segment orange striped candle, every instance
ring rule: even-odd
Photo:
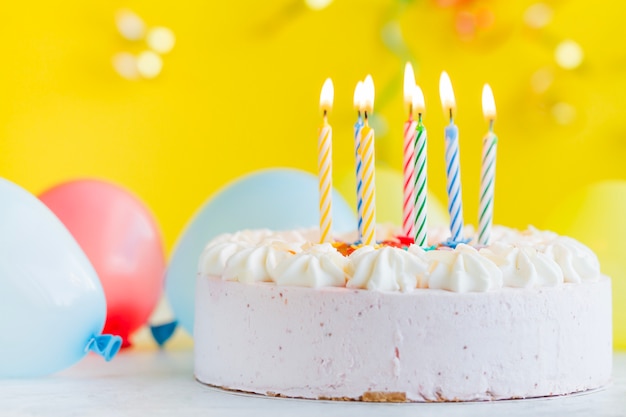
[[[363,232],[362,243],[366,245],[374,245],[376,242],[375,183],[375,163],[374,140],[374,129],[369,126],[369,116],[373,112],[374,96],[374,86],[372,78],[369,74],[365,80],[363,85],[364,113],[364,124],[361,130],[361,142],[359,148],[363,169],[362,173],[363,179],[363,187],[362,191],[363,199]]]
[[[329,124],[327,118],[328,114],[332,108],[334,93],[333,81],[329,78],[324,82],[320,96],[320,108],[323,114],[323,123],[319,130],[318,141],[318,167],[319,189],[320,229],[320,242],[328,242],[332,241],[332,169],[332,128]]]

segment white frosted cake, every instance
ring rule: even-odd
[[[601,275],[597,257],[585,246],[571,238],[532,229],[522,232],[502,227],[494,227],[492,244],[486,248],[460,244],[454,249],[441,246],[426,251],[414,245],[404,246],[389,227],[377,231],[386,241],[375,247],[350,245],[352,236],[337,236],[337,243],[319,244],[316,230],[273,232],[267,230],[245,231],[217,237],[206,246],[201,258],[197,284],[195,326],[195,377],[202,383],[231,390],[298,398],[369,401],[463,401],[526,398],[568,394],[598,388],[609,382],[612,364],[611,289],[609,278]],[[432,245],[445,239],[441,231],[431,231],[429,240]]]

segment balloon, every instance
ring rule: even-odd
[[[403,190],[403,174],[399,171],[388,168],[377,166],[375,175],[376,195],[376,219],[377,223],[390,223],[400,226],[402,222]],[[446,226],[449,224],[447,211],[437,198],[429,192],[427,198],[427,222],[429,227]],[[356,208],[356,196],[355,173],[351,171],[341,176],[341,179],[338,185],[338,189],[352,206]]]
[[[317,177],[302,171],[291,169],[271,169],[251,174],[229,184],[205,203],[190,222],[176,244],[166,275],[166,292],[172,308],[178,320],[185,330],[192,334],[194,318],[194,295],[198,261],[203,248],[211,239],[219,234],[250,228],[265,228],[280,230],[317,226],[319,222],[318,201],[318,182]],[[333,190],[333,232],[347,232],[356,229],[356,219],[353,212],[341,196]]]
[[[107,302],[107,316],[104,331],[121,335],[124,342],[123,346],[129,346],[129,336],[148,320],[150,314],[156,305],[163,291],[165,260],[162,238],[155,220],[143,203],[130,193],[122,188],[113,184],[97,180],[75,180],[50,188],[39,197],[59,218],[69,230],[80,245],[98,273]]]
[[[545,227],[577,239],[591,248],[599,258],[602,272],[612,278],[614,338],[614,345],[616,349],[626,349],[626,257],[624,253],[624,236],[626,236],[626,181],[604,181],[580,189],[573,193],[559,204],[555,206],[546,219]]]
[[[0,281],[0,377],[28,377],[45,375],[67,368],[81,359],[90,350],[98,351],[109,361],[119,350],[121,339],[110,335],[100,336],[105,320],[106,309],[104,294],[96,273],[83,252],[67,230],[51,211],[36,198],[15,184],[0,178]]]

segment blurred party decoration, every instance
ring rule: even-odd
[[[549,68],[541,68],[534,73],[531,78],[531,87],[532,91],[536,94],[542,94],[546,92],[554,82],[554,75],[553,71]]]
[[[402,171],[379,165],[376,168],[376,188],[377,192],[376,207],[377,222],[380,224],[393,224],[398,226],[402,224],[403,184],[403,175]],[[438,227],[448,225],[449,219],[445,208],[433,193],[429,192],[427,197],[428,227]],[[354,173],[351,171],[342,175],[337,183],[338,189],[351,205],[355,205],[356,196],[354,192],[355,188],[355,180]]]
[[[578,68],[582,63],[584,56],[583,50],[578,43],[572,40],[564,40],[557,45],[555,52],[555,59],[558,65],[564,69],[571,70]]]
[[[143,51],[138,55],[136,63],[138,73],[142,76],[147,79],[151,79],[157,77],[161,72],[163,64],[161,57],[157,54],[151,51]]]
[[[122,77],[128,80],[135,80],[139,78],[139,71],[137,67],[137,61],[136,57],[132,54],[128,52],[118,52],[113,57],[113,66],[116,72]]]
[[[146,30],[146,26],[142,18],[131,10],[125,9],[119,9],[115,16],[115,21],[118,31],[123,38],[130,41],[139,41],[144,37]]]
[[[231,232],[249,228],[266,228],[278,230],[317,226],[319,222],[318,197],[318,178],[306,172],[292,169],[270,169],[250,174],[229,184],[205,202],[195,215],[179,238],[174,250],[166,275],[166,292],[171,306],[179,322],[186,331],[192,334],[194,318],[194,296],[198,262],[204,246],[214,237],[222,233]],[[337,191],[333,191],[333,231],[339,233],[355,230],[357,221],[352,210]]]
[[[149,30],[146,39],[148,46],[154,51],[160,54],[166,54],[170,52],[173,48],[175,44],[175,36],[172,30],[168,28],[164,27],[154,27]]]
[[[56,216],[33,195],[11,182],[0,178],[0,277],[0,377],[32,377],[46,375],[66,368],[81,360],[91,349],[109,361],[119,350],[121,339],[117,336],[101,335],[106,313],[105,297],[93,267],[77,243]]]
[[[460,39],[464,41],[471,41],[475,39],[480,32],[490,29],[494,26],[495,20],[495,14],[488,2],[477,0],[437,0],[436,3],[439,7],[446,8],[452,8],[454,13],[454,27]]]
[[[311,9],[317,11],[317,10],[321,10],[327,7],[331,4],[333,0],[304,0],[305,4]]]
[[[122,77],[128,80],[136,80],[140,78],[149,79],[155,78],[161,73],[163,66],[163,62],[161,55],[169,53],[173,48],[175,44],[175,36],[173,31],[167,27],[159,26],[148,28],[141,17],[135,13],[126,9],[117,11],[115,19],[117,30],[124,39],[134,42],[145,40],[149,50],[143,50],[136,55],[127,51],[119,52],[113,55],[113,66],[115,71]]]
[[[556,102],[551,108],[551,112],[554,119],[558,124],[563,125],[568,125],[574,122],[576,115],[576,108],[572,105],[568,103],[564,102]]]
[[[552,19],[553,13],[552,8],[548,5],[544,3],[536,3],[529,6],[524,13],[523,18],[525,24],[529,27],[535,29],[540,29],[548,25]]]
[[[570,195],[559,204],[555,206],[547,218],[544,226],[561,234],[572,236],[587,245],[596,253],[599,258],[602,272],[612,278],[614,346],[618,349],[626,349],[626,257],[624,253],[623,237],[626,233],[626,181],[620,180],[598,182],[578,190]]]
[[[123,338],[123,346],[129,346],[129,336],[148,320],[163,291],[163,280],[165,268],[165,259],[162,239],[156,221],[146,206],[136,197],[126,190],[116,185],[104,181],[84,179],[67,182],[54,187],[41,194],[40,198],[60,219],[83,249],[99,276],[107,302],[107,315],[104,331],[118,334]]]

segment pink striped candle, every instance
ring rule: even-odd
[[[366,245],[374,245],[376,242],[376,218],[375,195],[375,168],[374,129],[370,127],[368,117],[373,112],[374,96],[374,86],[372,78],[368,75],[365,80],[363,85],[364,111],[364,125],[361,130],[361,140],[359,150],[363,166],[363,216],[362,220],[363,226],[363,236],[362,243]]]
[[[318,141],[318,167],[319,189],[320,229],[320,242],[327,242],[332,241],[332,233],[331,235],[332,224],[332,129],[327,120],[327,116],[332,108],[334,94],[334,90],[332,81],[329,77],[323,85],[320,97],[320,108],[323,114],[323,123],[319,130]]]
[[[408,110],[408,118],[404,125],[403,167],[403,208],[402,225],[403,235],[410,238],[414,237],[414,223],[415,219],[414,202],[415,164],[414,144],[417,124],[413,119],[413,112],[412,97],[415,86],[414,72],[411,64],[407,62],[405,66],[404,79],[404,98],[405,106]]]

